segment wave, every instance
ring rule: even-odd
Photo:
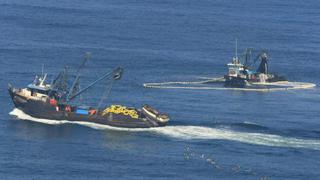
[[[195,126],[181,126],[183,125],[161,127],[151,128],[137,128],[133,129],[127,128],[121,128],[104,125],[88,122],[76,122],[65,120],[55,120],[43,119],[35,118],[29,115],[18,109],[15,109],[9,113],[9,114],[23,120],[28,120],[47,124],[56,125],[68,123],[82,125],[101,130],[116,130],[121,131],[144,132],[149,132],[158,134],[173,138],[188,140],[195,140],[199,139],[206,140],[212,140],[214,139],[235,141],[250,144],[277,147],[303,148],[315,150],[320,150],[320,140],[306,139],[301,139],[271,134],[259,133],[238,132],[227,129],[213,128],[209,127]]]

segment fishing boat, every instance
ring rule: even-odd
[[[258,54],[256,58],[252,60],[252,48],[247,48],[244,54],[244,63],[241,62],[238,56],[237,49],[237,40],[236,43],[236,54],[233,58],[231,62],[227,64],[228,68],[228,73],[224,77],[225,81],[224,82],[224,86],[229,87],[242,88],[255,86],[256,87],[263,87],[263,85],[268,85],[268,83],[273,83],[278,82],[287,81],[285,77],[269,72],[268,61],[268,54],[266,51],[262,51]],[[254,69],[254,65],[259,61],[261,61],[257,69]]]
[[[50,83],[46,83],[47,74],[36,76],[35,80],[25,88],[17,88],[9,84],[8,91],[16,108],[33,117],[37,118],[53,120],[62,120],[88,122],[117,127],[134,128],[145,128],[165,126],[169,120],[169,116],[147,105],[140,108],[127,107],[120,105],[112,105],[102,108],[96,107],[92,107],[81,104],[76,104],[72,101],[85,92],[94,87],[97,83],[101,83],[103,80],[107,79],[113,82],[122,78],[123,69],[119,67],[111,71],[107,72],[84,88],[80,90],[80,79],[82,70],[85,68],[88,58],[86,57],[77,71],[75,78],[71,84],[67,82],[68,73],[67,68],[60,72],[56,78]],[[111,86],[106,89],[111,90]]]
[[[227,64],[228,72],[220,77],[203,77],[198,81],[183,81],[181,82],[177,81],[144,83],[143,86],[146,88],[176,89],[210,90],[226,90],[249,91],[265,92],[272,91],[292,90],[299,89],[307,89],[315,87],[316,85],[312,83],[302,82],[290,82],[284,77],[275,73],[271,73],[269,70],[268,61],[269,56],[266,50],[256,52],[251,48],[247,48],[243,54],[238,57],[237,40],[236,41],[235,56],[233,57],[231,62]]]

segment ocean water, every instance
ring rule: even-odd
[[[226,65],[234,55],[234,39],[238,39],[239,53],[248,47],[268,50],[270,57],[270,69],[283,75],[292,81],[309,82],[319,85],[320,29],[320,4],[316,1],[305,1],[275,0],[265,1],[243,0],[236,1],[210,0],[166,0],[162,1],[104,0],[89,1],[73,0],[66,1],[14,0],[0,0],[0,167],[0,179],[291,179],[320,179],[320,92],[318,88],[303,90],[268,92],[244,92],[218,90],[150,89],[143,88],[142,84],[147,82],[188,81],[196,80],[202,77],[221,77],[226,71]],[[90,79],[100,73],[118,66],[124,67],[125,71],[123,79],[115,84],[107,103],[139,107],[146,103],[151,105],[170,115],[171,121],[167,127],[131,130],[85,123],[77,124],[65,122],[61,123],[33,118],[14,108],[7,92],[7,84],[11,83],[18,87],[24,87],[33,80],[35,74],[40,73],[43,63],[50,79],[66,65],[73,69],[80,64],[85,52],[91,52],[91,58],[85,78]],[[87,96],[93,104],[98,99],[95,95],[98,89]]]

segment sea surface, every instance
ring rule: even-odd
[[[270,56],[270,70],[286,76],[290,81],[308,82],[320,85],[320,5],[319,1],[285,0],[271,0],[267,1],[247,0],[232,1],[220,0],[86,0],[0,0],[0,179],[170,179],[320,179],[320,88],[271,92],[243,92],[227,90],[149,89],[141,85],[147,82],[185,81],[197,80],[203,77],[220,77],[227,72],[226,65],[234,55],[235,39],[238,39],[239,54],[249,47],[259,50],[266,49]],[[24,87],[33,81],[36,74],[41,74],[43,65],[49,81],[66,65],[73,71],[80,65],[86,52],[92,53],[87,71],[82,77],[88,81],[120,65],[124,70],[123,78],[113,84],[111,95],[106,100],[106,105],[115,104],[138,107],[148,104],[170,115],[171,119],[167,127],[133,130],[86,124],[59,123],[33,118],[14,108],[7,91],[8,82],[18,87]],[[99,99],[100,88],[95,88],[92,93],[87,93],[85,97],[88,103],[96,103]]]

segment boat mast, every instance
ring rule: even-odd
[[[42,64],[42,78],[44,75],[44,64]]]
[[[47,75],[46,73],[43,77],[42,75],[42,78],[40,82],[40,86],[43,86],[47,76]]]
[[[238,62],[238,42],[236,37],[235,42],[235,57]]]
[[[79,68],[78,68],[76,77],[73,83],[67,96],[66,101],[69,101],[73,98],[70,98],[74,92],[73,92],[75,88],[75,87],[79,82],[79,81],[81,74],[82,69],[86,66],[85,65],[90,58],[90,53],[86,53],[85,57],[82,63]]]

